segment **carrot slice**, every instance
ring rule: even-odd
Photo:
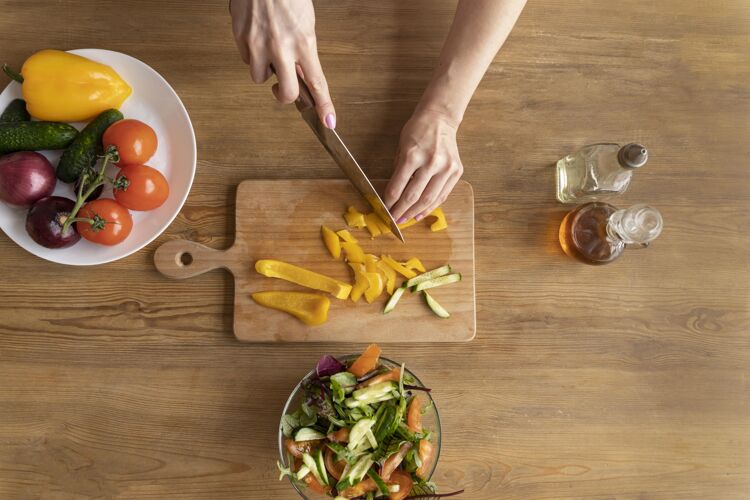
[[[381,348],[376,344],[370,344],[366,349],[354,362],[349,368],[348,371],[357,377],[361,377],[368,373],[376,368],[378,363],[381,352]]]

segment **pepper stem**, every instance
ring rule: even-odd
[[[6,64],[3,64],[2,69],[5,74],[10,78],[15,81],[22,83],[24,82],[24,79],[22,75],[11,68]]]

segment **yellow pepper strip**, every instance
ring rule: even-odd
[[[348,262],[360,263],[360,264],[364,263],[365,256],[364,252],[360,246],[356,243],[350,242],[345,242],[340,245],[346,253],[346,258]]]
[[[132,94],[132,89],[111,67],[80,56],[57,50],[42,50],[32,55],[26,60],[21,69],[23,98],[27,101],[27,110],[32,116],[41,120],[67,122],[84,121],[94,117],[107,109],[118,108]]]
[[[344,216],[348,226],[356,228],[366,228],[366,223],[364,214],[356,210],[354,207],[350,206]]]
[[[389,256],[385,255],[381,255],[381,260],[383,261],[390,267],[395,271],[407,278],[411,278],[416,276],[416,274],[413,270],[406,268]]]
[[[437,217],[437,220],[431,224],[430,228],[432,232],[435,232],[446,229],[448,227],[446,217],[442,209],[443,208],[438,207],[429,214],[429,216]]]
[[[412,218],[401,224],[397,224],[400,229],[404,229],[409,227],[418,223],[415,218]]]
[[[445,215],[442,208],[438,207],[427,215],[427,217],[435,217],[436,221],[432,223],[430,228],[432,232],[436,232],[447,228],[448,227]],[[404,229],[419,223],[413,218],[399,225],[399,229]]]
[[[358,241],[348,230],[344,229],[340,230],[335,233],[345,242],[358,243]]]
[[[365,298],[368,303],[372,303],[375,299],[381,295],[384,287],[384,282],[382,277],[380,273],[376,272],[364,272],[369,282],[369,287],[364,293]]]
[[[377,212],[375,212],[376,217],[377,216],[374,220],[382,234],[392,234],[389,223],[385,222],[381,215],[377,214]]]
[[[357,302],[370,285],[369,281],[366,276],[365,266],[361,264],[350,262],[348,264],[354,272],[355,278],[355,283],[352,289],[350,296],[353,302]]]
[[[333,258],[339,259],[341,254],[341,247],[339,239],[339,236],[330,229],[324,225],[321,228],[321,232],[324,243]]]
[[[379,272],[377,265],[378,259],[375,255],[371,254],[365,254],[364,258],[364,262],[367,272]]]
[[[330,305],[330,300],[326,297],[312,293],[280,291],[265,291],[252,294],[253,300],[260,305],[286,312],[296,317],[306,324],[312,326],[323,324],[327,321],[327,315]]]
[[[418,258],[413,257],[406,261],[403,265],[408,268],[421,273],[427,272],[424,266]]]
[[[369,213],[364,216],[365,217],[366,225],[367,230],[370,232],[372,238],[374,238],[381,235],[382,233],[380,226],[379,220],[378,216],[374,213]]]
[[[330,293],[337,298],[342,299],[347,299],[353,287],[349,284],[282,261],[267,259],[256,261],[255,267],[256,271],[261,274],[268,277],[282,279],[306,287]]]
[[[396,271],[389,266],[381,260],[377,261],[377,266],[381,273],[385,276],[386,282],[386,289],[389,294],[392,294],[395,289]]]

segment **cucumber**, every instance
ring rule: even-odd
[[[319,474],[323,480],[323,485],[329,485],[329,481],[324,459],[323,453],[321,449],[318,449],[315,453],[314,457],[317,465]]]
[[[403,294],[407,289],[405,286],[403,286],[396,289],[389,299],[385,306],[383,313],[386,314],[393,310]]]
[[[302,457],[303,464],[308,467],[310,471],[318,482],[322,484],[320,485],[326,484],[321,476],[315,459],[309,453],[304,453]]]
[[[26,121],[19,122],[0,123],[0,154],[21,151],[53,150],[66,148],[72,143],[78,133],[75,128],[67,124],[55,122]]]
[[[390,492],[387,485],[380,475],[373,469],[369,469],[366,474],[374,481],[381,493],[389,496]]]
[[[349,441],[346,447],[350,450],[354,450],[360,442],[364,439],[366,439],[365,435],[367,431],[371,429],[375,423],[375,419],[360,419],[351,429],[349,435]]]
[[[110,109],[101,113],[88,124],[64,152],[57,166],[57,177],[64,182],[72,183],[76,181],[82,173],[94,166],[98,156],[102,154],[103,148],[101,143],[103,134],[109,126],[118,121],[123,119],[122,113],[115,109]]]
[[[5,123],[29,121],[31,117],[26,108],[26,102],[22,99],[13,99],[0,116],[0,123]]]
[[[442,318],[450,318],[450,313],[445,309],[430,295],[427,292],[423,291],[424,298],[428,306],[432,311],[434,313],[438,316]]]
[[[306,427],[303,427],[296,432],[294,436],[294,441],[308,441],[324,439],[326,436],[322,433],[314,429]]]
[[[453,273],[455,274],[450,274],[429,280],[421,283],[416,286],[415,291],[422,291],[427,289],[436,287],[457,282],[461,280],[461,273]]]
[[[436,269],[426,272],[408,280],[405,285],[408,289],[426,281],[446,275],[451,273],[451,265],[445,265]]]
[[[310,474],[310,469],[305,465],[302,465],[299,469],[296,474],[296,478],[301,481],[309,472]]]

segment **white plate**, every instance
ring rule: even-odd
[[[133,88],[133,92],[120,109],[126,118],[138,119],[150,125],[156,132],[158,139],[158,148],[155,155],[146,163],[162,172],[169,182],[170,193],[166,202],[160,208],[147,212],[132,212],[134,223],[133,231],[124,242],[110,247],[93,244],[83,239],[71,247],[63,249],[48,249],[39,245],[30,238],[25,229],[26,210],[15,208],[0,202],[0,228],[17,244],[34,255],[53,262],[71,265],[95,265],[115,261],[138,251],[157,237],[169,226],[181,209],[187,197],[193,181],[196,167],[196,141],[191,121],[180,99],[164,78],[146,64],[130,56],[112,51],[96,49],[78,49],[71,52],[111,66]],[[22,97],[20,84],[12,81],[0,95],[0,111],[5,109],[11,100]],[[59,182],[53,194],[74,199],[73,190],[69,185]],[[62,151],[42,151],[55,167]],[[86,123],[72,123],[77,129],[81,130]],[[111,190],[106,189],[102,197],[111,198]]]

